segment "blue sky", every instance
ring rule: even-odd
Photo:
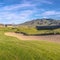
[[[12,23],[19,24],[19,23],[23,23],[23,22],[35,19],[40,18],[47,18],[60,19],[60,0],[0,0],[0,23],[10,23],[8,24]]]

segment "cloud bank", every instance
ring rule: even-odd
[[[44,4],[48,5],[52,5],[54,3],[52,1],[46,0],[41,0],[43,1],[39,0],[30,0],[32,1],[22,0],[23,1],[18,0],[20,3],[16,3],[8,5],[3,5],[6,3],[0,3],[0,22],[7,23],[22,23],[26,21],[30,20],[34,18],[39,18],[48,17],[48,18],[52,16],[60,17],[60,11],[52,10],[46,10],[45,8],[41,8],[45,5]],[[16,1],[17,1],[17,0],[16,0]]]

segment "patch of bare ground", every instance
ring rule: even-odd
[[[46,41],[44,40],[54,42],[59,42],[60,44],[60,35],[52,35],[40,36],[25,36],[25,35],[12,32],[6,32],[5,34],[6,36],[10,36],[15,37],[21,40],[41,40]]]

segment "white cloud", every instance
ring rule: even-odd
[[[47,16],[56,15],[60,15],[60,11],[46,11],[42,13],[43,16]]]
[[[32,0],[35,1],[36,3],[45,4],[53,4],[53,2],[48,0]]]
[[[52,4],[53,2],[46,0],[42,0],[42,3],[48,4]]]
[[[31,16],[35,14],[33,13],[38,14],[39,14],[42,10],[44,13],[43,12],[40,16],[43,15],[43,16],[47,15],[46,16],[50,15],[54,15],[56,13],[53,11],[47,11],[44,12],[44,10],[45,9],[39,8],[39,9],[36,7],[37,5],[33,3],[27,1],[26,3],[26,0],[24,0],[24,2],[20,4],[16,4],[12,5],[4,6],[0,8],[0,21],[6,21],[7,24],[8,22],[11,23],[16,22],[14,23],[19,23],[24,22],[28,20],[30,20]],[[46,0],[41,0],[43,1],[39,0],[35,0],[41,3],[44,3],[51,4],[51,2]],[[28,8],[25,10],[20,10],[23,8]],[[30,8],[32,9],[27,9]],[[39,10],[40,12],[38,12]],[[38,16],[37,14],[36,16]],[[19,11],[18,12],[18,10],[19,10]]]
[[[44,9],[41,8],[39,9],[36,7],[36,4],[33,4],[27,1],[28,2],[24,1],[23,3],[20,4],[13,4],[13,5],[4,6],[0,8],[0,21],[6,21],[6,24],[8,21],[9,23],[16,22],[16,23],[21,23],[21,22],[24,22],[26,21],[32,19],[31,17],[32,17],[32,15],[34,15],[34,12],[35,14],[38,13],[38,11],[44,11]],[[27,8],[26,10],[21,8]],[[28,8],[31,8],[31,9],[28,9]],[[22,10],[21,9],[22,9]],[[40,12],[39,13],[40,13]]]
[[[8,22],[9,20],[9,23],[14,23],[12,22],[17,23],[21,23],[26,21],[29,20],[30,16],[35,12],[32,10],[26,10],[18,13],[6,12],[1,12],[0,15],[0,20],[2,20],[6,21],[7,24]]]
[[[29,20],[30,16],[32,16],[32,14],[36,11],[34,9],[30,10],[29,9],[20,11],[19,8],[20,9],[29,7],[32,8],[36,6],[33,4],[27,3],[23,3],[21,4],[17,4],[6,6],[0,8],[0,21],[6,21],[6,23],[9,22],[10,23],[14,22],[19,23]],[[14,11],[15,9],[16,11]],[[17,11],[18,9],[19,11]]]
[[[59,18],[60,16],[60,11],[58,11],[52,10],[54,11],[44,11],[41,13],[39,13],[35,15],[36,17],[45,18]]]
[[[28,4],[25,3],[23,4],[18,4],[7,6],[2,7],[1,9],[4,10],[11,10],[20,9],[26,7],[27,8],[28,7],[32,7],[36,5],[30,4],[26,3]]]

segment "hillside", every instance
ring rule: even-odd
[[[18,25],[21,26],[21,25],[24,26],[47,26],[56,25],[60,25],[60,20],[48,19],[34,19],[36,20],[32,20]]]

